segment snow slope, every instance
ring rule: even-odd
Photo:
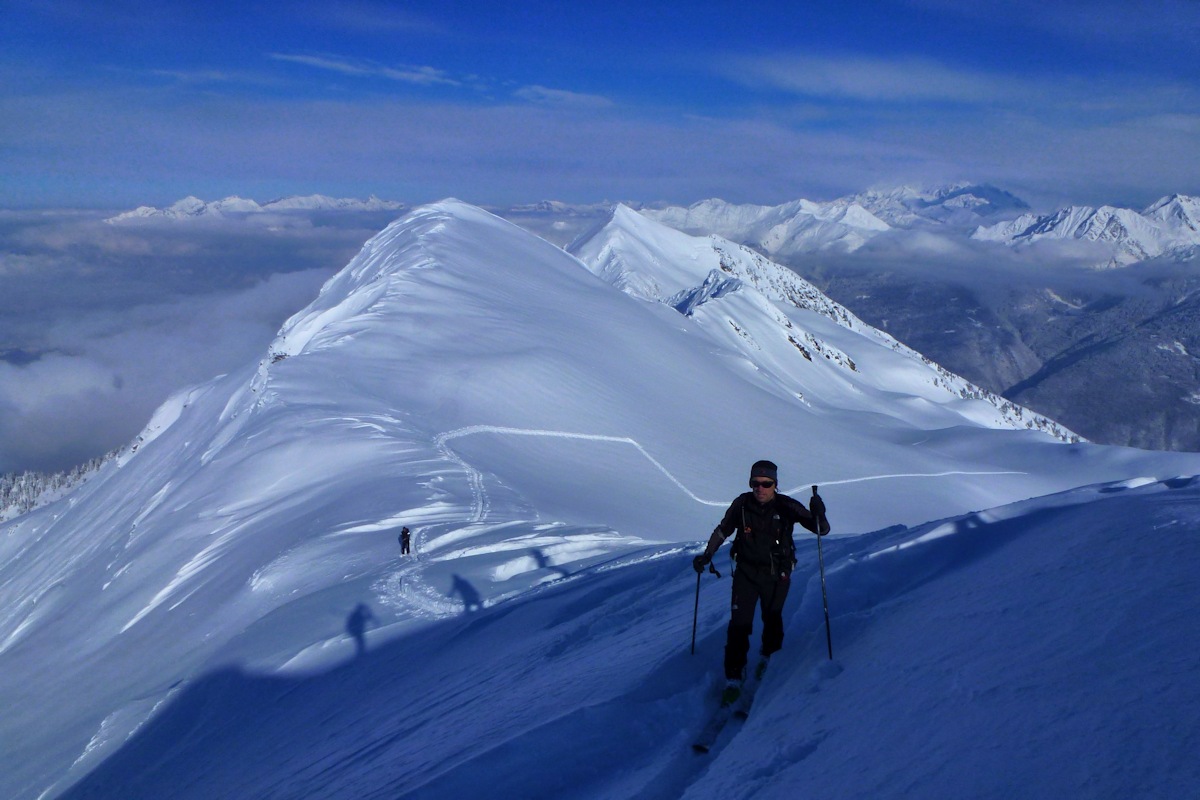
[[[1132,481],[1095,487],[907,529],[833,539],[825,549],[835,658],[827,661],[820,591],[811,539],[804,542],[797,574],[813,575],[788,604],[786,646],[773,660],[749,720],[731,725],[712,754],[698,757],[689,746],[717,684],[729,578],[704,580],[697,653],[688,653],[693,582],[688,555],[680,553],[566,580],[498,608],[469,613],[414,635],[381,643],[332,670],[312,675],[267,675],[234,668],[211,672],[179,693],[167,708],[67,797],[446,798],[791,798],[795,797],[1188,798],[1200,787],[1197,647],[1195,572],[1200,562],[1200,481],[1194,478],[1147,483]]]
[[[1011,539],[1028,527],[1073,540],[1095,534],[1095,521],[1142,521],[1150,501],[1171,501],[1161,524],[1178,562],[1128,570],[1149,591],[1173,587],[1175,571],[1196,566],[1184,538],[1195,525],[1195,487],[1185,480],[1116,492],[1077,492],[1080,504],[1151,498],[1073,523],[1053,499],[926,529],[865,532],[959,515],[1085,484],[1200,473],[1200,457],[1067,444],[1040,430],[1017,430],[994,403],[937,385],[938,371],[754,257],[711,239],[694,240],[618,213],[591,241],[607,258],[583,262],[478,208],[449,200],[417,210],[385,229],[284,328],[261,362],[181,393],[160,409],[135,448],[65,499],[0,528],[0,797],[292,797],[455,796],[488,785],[491,796],[708,796],[707,764],[680,757],[717,675],[727,582],[706,584],[698,657],[685,655],[694,583],[690,557],[761,456],[779,461],[784,487],[801,496],[819,482],[836,531],[827,553],[839,653],[867,641],[872,617],[887,618],[943,575],[972,577],[992,548],[991,530]],[[912,649],[895,638],[813,677],[815,582],[790,604],[790,646],[762,693],[762,721],[801,714],[779,689],[796,680],[838,701],[837,685],[860,690],[857,665],[891,663]],[[759,711],[725,751],[759,742],[760,756],[713,772],[772,785],[769,776],[796,768],[815,750],[811,723],[757,734]],[[925,633],[945,650],[998,611],[1000,589],[947,607],[945,626]],[[1045,544],[1016,567],[1064,571],[1064,598],[1082,585],[1077,559],[1056,561]],[[897,707],[877,689],[869,706],[841,694],[845,720],[891,719]],[[932,662],[922,662],[894,702],[919,705]],[[836,751],[860,765],[876,753],[865,736]],[[1066,617],[1051,627],[1076,648],[1091,640]],[[642,282],[662,291],[631,295],[592,273]],[[394,539],[403,524],[414,530],[416,556],[401,558]],[[964,660],[987,665],[1009,650],[981,651],[963,640]],[[945,751],[969,771],[970,753],[954,736]],[[698,293],[715,269],[739,284]],[[1002,585],[1022,570],[1005,568],[988,580]],[[811,537],[800,573],[812,575]],[[932,716],[925,727],[951,725],[952,716]],[[1160,689],[1173,708],[1189,699]]]

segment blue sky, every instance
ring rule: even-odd
[[[1172,192],[1200,194],[1200,5],[1197,1],[1052,3],[1014,0],[982,4],[945,0],[881,2],[504,3],[299,0],[291,3],[217,2],[182,4],[133,0],[14,0],[0,3],[0,207],[166,204],[190,193],[211,200],[234,193],[264,201],[281,195],[319,193],[421,202],[453,195],[472,202],[502,204],[553,198],[576,202],[623,199],[688,203],[711,196],[771,204],[800,197],[827,199],[882,183],[986,180],[1035,199],[1140,205]]]

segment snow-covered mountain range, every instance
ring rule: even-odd
[[[800,200],[778,206],[765,206],[727,203],[717,199],[710,199],[685,208],[648,209],[643,212],[649,217],[682,231],[695,234],[710,233],[751,245],[773,256],[786,256],[826,249],[856,250],[873,236],[890,228],[887,224],[856,203],[838,201],[823,203]]]
[[[847,202],[856,203],[895,228],[916,228],[933,225],[944,225],[953,227],[978,226],[982,219],[1010,216],[1028,209],[1027,203],[1009,192],[991,185],[961,182],[942,186],[915,186],[881,187],[848,196]]]
[[[1140,212],[1128,208],[1072,206],[1044,215],[1024,214],[1012,220],[978,228],[973,235],[975,239],[1000,242],[1012,246],[1021,246],[1048,239],[1071,239],[1107,245],[1112,251],[1111,257],[1101,265],[1111,267],[1126,266],[1152,258],[1167,257],[1179,260],[1193,259],[1200,245],[1200,199],[1176,194],[1161,199]]]
[[[254,200],[233,196],[215,201],[204,201],[191,195],[167,207],[140,206],[136,209],[116,215],[105,221],[111,224],[127,224],[141,221],[222,219],[295,212],[377,212],[381,211],[398,212],[407,207],[402,203],[385,200],[372,196],[365,200],[349,198],[334,198],[318,194],[312,195],[287,197],[260,204]]]
[[[761,370],[769,365],[776,380],[797,398],[805,399],[806,393],[834,391],[839,384],[851,384],[851,395],[835,395],[834,404],[852,408],[868,385],[887,394],[895,391],[898,369],[910,374],[909,390],[940,406],[958,400],[983,401],[988,406],[965,406],[959,411],[992,426],[1043,430],[1064,441],[1078,441],[1078,437],[1053,422],[1010,403],[945,370],[883,332],[869,326],[791,271],[771,262],[753,250],[717,236],[693,237],[651,221],[626,206],[618,206],[608,224],[570,249],[600,277],[638,299],[664,304],[705,326],[720,347],[740,353]],[[889,359],[884,381],[870,368],[861,368],[853,358],[835,344],[850,331],[913,363]],[[847,372],[827,380],[812,381],[795,360],[797,351],[805,361],[820,363],[821,358]],[[781,307],[816,313],[839,327],[817,334],[810,325],[797,326]],[[858,340],[852,340],[859,354],[877,355],[872,348],[860,349]]]
[[[937,230],[953,237],[969,232],[972,239],[1020,246],[1047,239],[1069,239],[1096,243],[1113,251],[1102,266],[1124,266],[1161,255],[1181,260],[1193,257],[1200,242],[1200,199],[1178,194],[1165,197],[1140,212],[1129,208],[1072,206],[1043,214],[1032,213],[1024,200],[991,185],[962,182],[939,186],[906,186],[874,188],[830,201],[797,200],[774,206],[732,203],[713,198],[689,206],[643,207],[639,204],[626,204],[652,219],[693,235],[715,234],[785,260],[822,251],[853,252],[881,233],[896,230]],[[315,195],[276,199],[265,203],[234,196],[211,202],[190,196],[166,207],[143,206],[106,219],[113,224],[174,220],[252,220],[260,216],[329,212],[401,212],[407,205],[373,196],[365,200]],[[610,213],[615,203],[568,204],[556,200],[491,209],[556,243],[566,244],[590,223]]]
[[[715,234],[753,247],[773,257],[787,258],[827,250],[853,252],[877,235],[895,229],[977,226],[981,220],[1027,208],[1025,203],[1008,193],[990,186],[961,183],[947,186],[927,188],[909,186],[871,190],[826,202],[799,200],[776,206],[733,204],[717,199],[706,200],[689,206],[641,210],[645,215],[679,230],[694,234]]]
[[[260,362],[180,393],[159,410],[136,445],[65,499],[0,526],[0,794],[5,797],[448,797],[487,784],[495,797],[721,797],[738,775],[766,798],[795,790],[776,780],[836,736],[838,756],[860,765],[852,785],[933,787],[901,745],[880,757],[880,732],[858,727],[920,707],[900,738],[928,732],[965,795],[1006,795],[1004,771],[973,752],[972,708],[982,729],[993,730],[992,695],[1025,736],[1001,737],[1029,775],[1062,783],[1057,768],[1085,737],[1104,753],[1120,748],[1122,728],[1070,708],[1042,717],[1044,701],[1068,685],[1092,707],[1098,680],[1069,673],[1099,639],[1089,615],[1095,582],[1079,558],[1100,535],[1107,555],[1127,532],[1109,530],[1115,518],[1162,526],[1149,553],[1184,544],[1161,574],[1168,587],[1193,565],[1200,500],[1188,475],[1200,473],[1200,456],[1097,447],[932,365],[762,256],[721,238],[687,236],[622,207],[568,253],[489,213],[453,200],[418,208],[374,237],[282,330]],[[734,770],[714,784],[686,747],[717,673],[727,583],[707,591],[698,659],[685,655],[694,584],[690,557],[762,456],[780,462],[782,487],[802,497],[820,483],[836,530],[827,559],[841,661],[821,668],[809,643],[821,595],[807,541],[788,622],[790,640],[744,734],[727,743]],[[931,660],[882,670],[903,680],[898,699],[860,668],[913,649],[895,602],[907,594],[934,659],[946,658],[943,687]],[[1024,659],[1037,645],[1011,651],[1040,592],[1056,599],[1054,659]],[[1112,581],[1103,581],[1103,618],[1147,596],[1162,604],[1153,567],[1128,567],[1114,601]],[[1149,715],[1187,725],[1175,684],[1142,675]],[[1008,593],[1019,575],[1032,582],[1028,549],[1003,545],[1036,533],[1039,564],[1056,578]],[[1147,642],[1191,642],[1178,625],[1143,620]],[[1165,738],[1139,732],[1144,753],[1185,747],[1195,729]],[[1105,487],[982,514],[975,512],[1082,485],[1118,481]],[[414,531],[416,556],[399,557],[395,538],[401,525]],[[1135,660],[1124,658],[1102,678],[1125,687]],[[1104,788],[1129,786],[1128,769],[1099,771]],[[1172,511],[1150,521],[1146,506],[1173,491]],[[892,619],[888,642],[872,641],[872,616]],[[775,744],[749,761],[736,753],[765,736]],[[1002,629],[1004,644],[980,648],[970,637]],[[566,740],[601,762],[566,757]]]
[[[1027,213],[1004,219],[1028,208],[1023,201],[995,187],[958,184],[946,187],[877,189],[849,196],[820,207],[821,218],[804,212],[804,202],[775,207],[737,206],[718,201],[642,213],[693,234],[716,233],[779,259],[870,323],[883,328],[932,359],[993,392],[1036,409],[1098,441],[1152,448],[1195,450],[1200,447],[1200,367],[1195,359],[1197,286],[1186,267],[1197,251],[1200,200],[1180,194],[1165,197],[1143,210],[1073,207],[1042,215]],[[1102,269],[1139,263],[1158,258],[1157,276]],[[871,224],[851,227],[836,215],[850,208],[871,216]],[[1058,246],[1028,247],[1033,242],[1059,242]],[[1179,273],[1168,281],[1163,269]],[[1014,253],[998,253],[998,244]]]

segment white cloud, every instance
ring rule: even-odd
[[[284,319],[310,302],[329,273],[323,270],[274,275],[245,290],[176,298],[173,302],[123,308],[111,307],[59,319],[43,332],[42,352],[32,361],[18,365],[0,361],[0,472],[28,469],[60,470],[131,441],[158,405],[179,388],[200,383],[261,357]]]
[[[304,3],[300,12],[310,19],[334,27],[359,33],[370,34],[418,33],[425,34],[440,32],[443,26],[429,19],[413,13],[408,9],[398,8],[392,3],[363,0],[341,0],[335,3],[317,0]]]
[[[1086,2],[1047,2],[1043,0],[994,0],[988,3],[972,3],[959,0],[907,0],[908,4],[977,21],[992,28],[1012,28],[1049,32],[1056,36],[1117,45],[1178,42],[1194,48],[1196,35],[1200,35],[1200,4],[1193,0],[1156,0],[1152,2],[1123,0],[1090,0]]]
[[[538,105],[585,110],[594,110],[611,108],[615,105],[612,100],[599,95],[578,93],[574,92],[549,88],[537,85],[524,87],[514,92],[514,96]]]
[[[322,282],[351,259],[364,241],[393,219],[393,212],[315,215],[313,226],[272,229],[230,221],[223,225],[162,224],[123,228],[99,222],[105,213],[0,212],[0,471],[65,469],[129,441],[144,425],[154,409],[172,393],[260,358],[283,321],[314,299]]]
[[[821,57],[797,55],[736,58],[728,68],[728,75],[747,84],[779,89],[806,96],[855,100],[895,102],[922,101],[944,101],[972,104],[1011,100],[1023,96],[1027,87],[1020,81],[1003,76],[954,68],[930,59],[912,58]]]
[[[1116,120],[1167,114],[1185,115],[1200,110],[1200,94],[1195,86],[1166,77],[1129,74],[1042,72],[1035,75],[970,69],[930,59],[913,57],[873,58],[854,56],[783,55],[732,58],[720,66],[726,76],[759,91],[783,91],[812,103],[822,103],[821,109],[833,118],[854,119],[907,117],[912,121],[935,129],[946,116],[939,111],[967,111],[989,116],[991,124],[998,125],[1002,114],[1016,112],[1054,119],[1066,130],[1096,120]]]
[[[348,59],[332,56],[277,53],[273,53],[269,56],[274,60],[302,65],[350,76],[368,78],[374,77],[425,86],[443,85],[448,86],[462,86],[463,82],[450,76],[446,71],[429,66],[388,66],[366,61]]]

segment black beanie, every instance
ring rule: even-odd
[[[768,478],[774,481],[778,482],[777,473],[778,468],[773,462],[765,460],[761,460],[754,463],[751,469],[750,478]]]

